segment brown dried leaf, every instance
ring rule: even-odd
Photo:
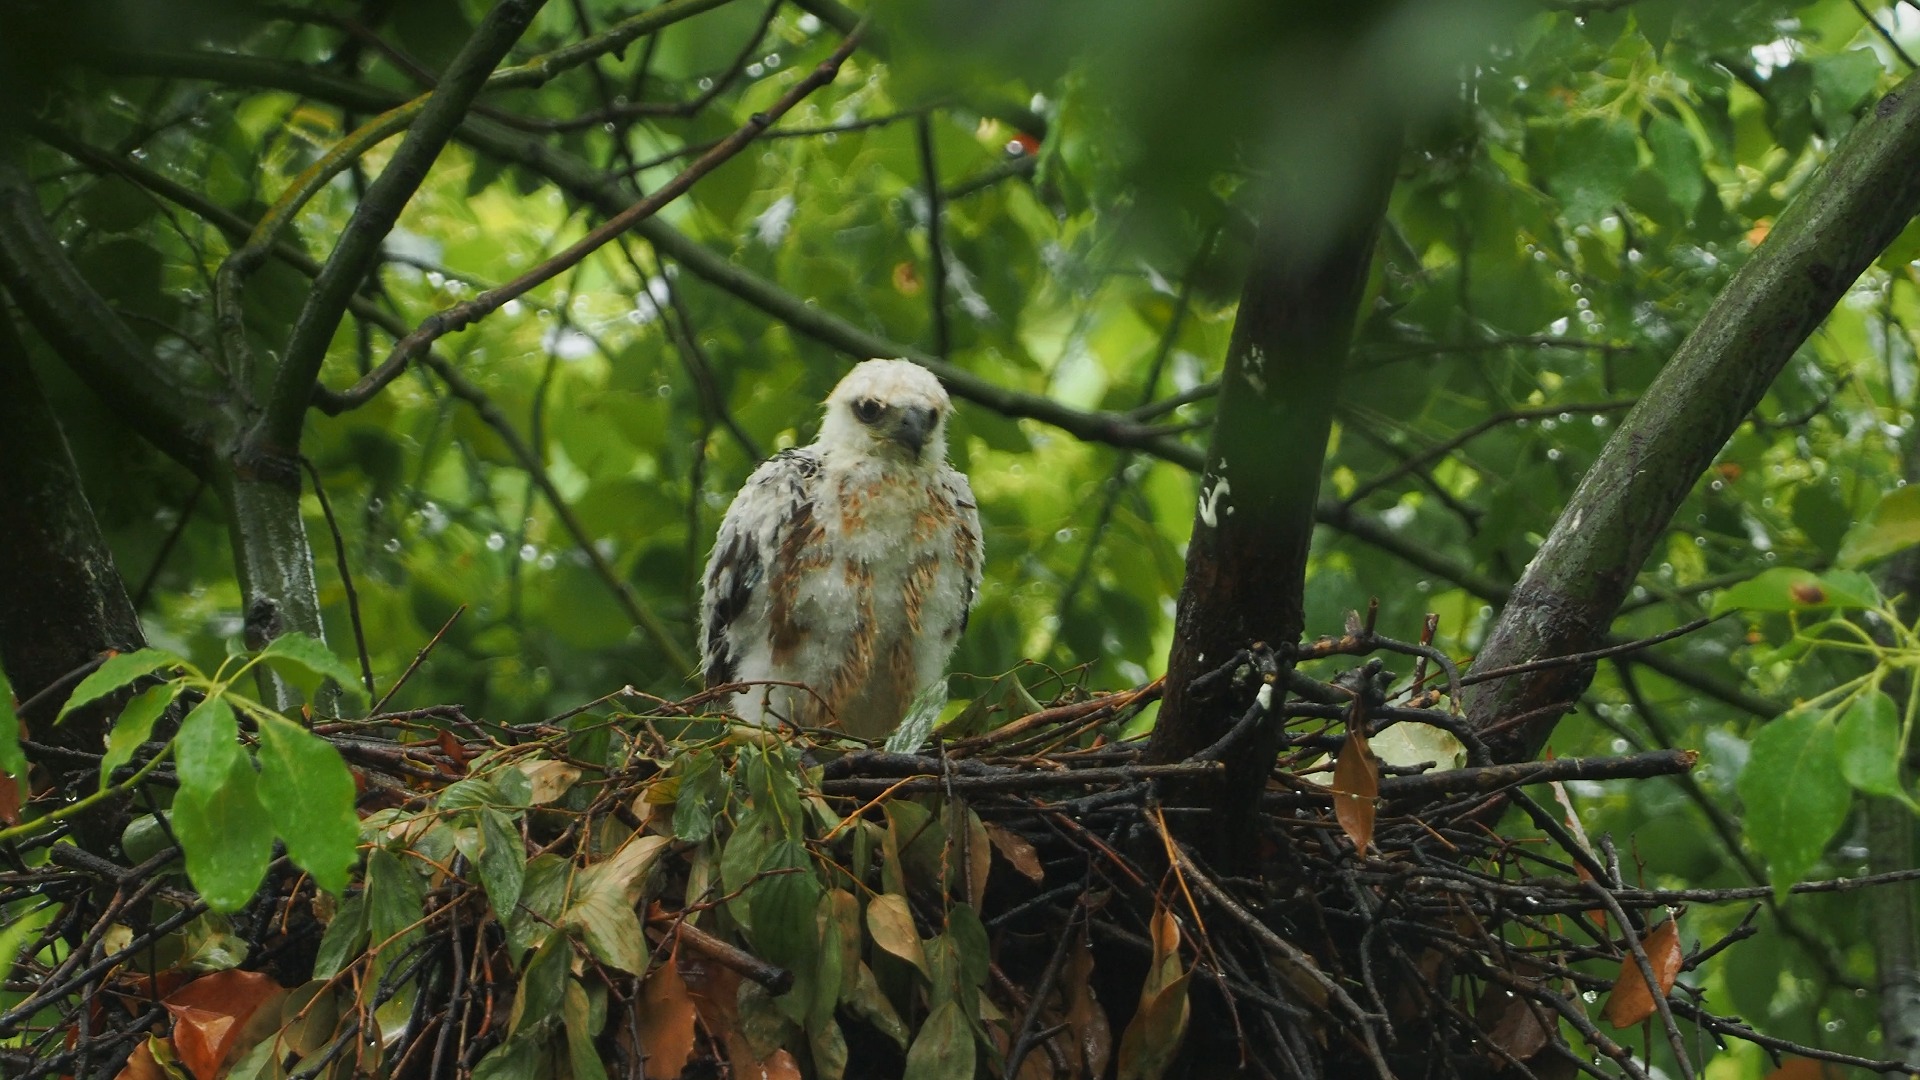
[[[1617,1030],[1643,1022],[1656,1011],[1656,1003],[1635,958],[1629,955],[1623,959],[1621,969],[1603,1015]],[[1642,943],[1659,984],[1658,992],[1662,998],[1670,991],[1681,969],[1683,956],[1675,921],[1670,919],[1642,939]]]
[[[1378,771],[1365,735],[1357,727],[1349,732],[1335,766],[1333,788],[1336,819],[1359,853],[1363,854],[1372,842],[1379,785]]]
[[[1097,1000],[1091,979],[1094,964],[1089,942],[1084,929],[1068,963],[1064,986],[1067,1003],[1066,1019],[1073,1039],[1073,1056],[1085,1065],[1076,1075],[1104,1076],[1112,1053],[1112,1036],[1106,1013]]]
[[[19,786],[13,777],[4,771],[0,771],[0,825],[5,825],[9,827],[18,826],[21,822],[19,811],[21,803]]]
[[[122,1069],[116,1076],[115,1080],[169,1080],[166,1071],[156,1060],[153,1049],[156,1044],[165,1049],[167,1043],[156,1036],[151,1036],[146,1040],[141,1042],[129,1057]]]
[[[277,1005],[288,993],[274,980],[263,973],[225,970],[196,979],[170,994],[162,1003],[174,1019],[173,1047],[180,1062],[197,1080],[212,1080],[231,1056],[252,1043],[242,1044],[242,1033],[252,1035],[255,1043],[265,1032],[255,1033],[249,1020],[266,1008],[268,1017],[277,1017]]]
[[[1554,1033],[1542,1020],[1540,1013],[1524,996],[1490,983],[1483,991],[1475,1012],[1477,1022],[1490,1044],[1504,1051],[1514,1059],[1526,1061],[1546,1046]]]
[[[645,1072],[646,1080],[670,1080],[681,1075],[694,1050],[696,1007],[687,983],[680,971],[675,958],[671,956],[668,961],[659,965],[646,979],[642,988],[642,1007],[638,1025],[639,1043],[646,1049]]]
[[[1035,848],[1021,836],[1002,826],[992,823],[986,823],[985,828],[992,845],[1014,869],[1036,885],[1044,881],[1044,870]]]

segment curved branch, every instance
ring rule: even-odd
[[[20,138],[10,131],[0,129],[0,279],[32,324],[97,396],[107,403],[120,419],[163,452],[198,475],[206,476],[214,435],[209,429],[214,410],[189,408],[190,392],[157,369],[153,355],[75,268],[41,214],[39,200],[24,165]]]
[[[272,385],[256,436],[271,453],[292,454],[297,450],[300,430],[326,350],[351,298],[374,266],[387,235],[501,59],[527,28],[546,0],[503,0],[487,14],[457,55],[409,129],[406,138],[360,202],[295,321],[283,359],[273,373]]]
[[[830,82],[860,42],[857,30],[831,55],[764,112],[755,113],[749,121],[660,188],[612,216],[570,246],[511,281],[427,317],[416,329],[402,337],[383,364],[352,388],[329,399],[330,404],[347,409],[364,403],[406,369],[407,364],[445,334],[456,332],[575,265],[595,251],[647,219],[691,188],[693,184],[744,149],[755,137],[818,88]]]
[[[1585,651],[1600,643],[1648,554],[1705,468],[1765,393],[1780,369],[1920,206],[1920,76],[1909,76],[1848,132],[1714,303],[1602,450],[1521,580],[1478,661],[1489,668]],[[1592,673],[1589,668],[1535,672],[1499,680],[1475,696],[1468,715],[1480,727],[1557,702],[1577,699]],[[1501,735],[1495,753],[1502,760],[1529,760],[1544,744],[1562,712],[1546,708],[1536,720]]]

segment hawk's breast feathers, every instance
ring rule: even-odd
[[[964,626],[981,578],[982,542],[977,510],[967,479],[945,461],[946,394],[928,372],[906,361],[870,361],[856,367],[828,399],[828,416],[817,443],[771,457],[753,473],[724,517],[707,570],[702,614],[706,681],[711,686],[735,682],[760,683],[734,695],[734,711],[748,721],[816,726],[833,722],[858,737],[881,737],[895,726],[917,692],[945,674],[945,663]]]

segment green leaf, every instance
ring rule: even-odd
[[[509,922],[524,886],[526,863],[525,844],[509,818],[502,812],[489,808],[481,812],[482,849],[478,862],[480,880],[498,919],[503,926]]]
[[[885,742],[884,749],[892,753],[910,753],[918,749],[932,731],[935,723],[948,700],[947,681],[943,678],[928,684],[912,701],[900,725]]]
[[[1590,224],[1611,213],[1623,200],[1637,164],[1637,140],[1634,130],[1622,123],[1599,117],[1590,117],[1556,127],[1536,126],[1533,134],[1544,136],[1546,156],[1550,163],[1545,185],[1563,203],[1563,212],[1570,222]]]
[[[712,836],[715,818],[725,805],[728,792],[728,778],[716,755],[710,751],[703,751],[683,760],[678,779],[679,784],[674,804],[673,824],[676,837],[689,842],[703,842]]]
[[[279,671],[291,665],[333,683],[346,695],[363,708],[367,707],[370,699],[359,673],[339,658],[320,640],[302,632],[295,631],[281,635],[256,654],[258,659]]]
[[[1867,608],[1879,605],[1880,597],[1870,578],[1856,571],[1838,570],[1817,574],[1803,569],[1776,567],[1723,591],[1715,598],[1711,613],[1716,616],[1735,610],[1770,612],[1804,611],[1826,608]]]
[[[114,770],[130,761],[139,748],[150,736],[154,725],[183,687],[177,683],[169,682],[152,687],[138,695],[128,703],[115,723],[108,737],[107,750],[100,767],[100,788],[105,789]],[[0,715],[0,728],[6,727],[6,717]],[[0,733],[0,742],[4,742],[5,735]]]
[[[481,1059],[472,1072],[472,1080],[527,1080],[538,1075],[536,1070],[543,1040],[529,1036],[525,1037],[515,1036],[507,1039]]]
[[[470,777],[453,782],[443,789],[434,801],[437,808],[443,811],[452,811],[490,806],[510,806],[514,804],[506,800],[497,786],[486,778]]]
[[[659,854],[670,841],[663,836],[638,836],[628,841],[617,853],[581,873],[563,924],[579,929],[586,948],[603,962],[637,975],[644,975],[648,965],[648,947],[636,907],[644,882]]]
[[[1859,567],[1920,543],[1920,485],[1907,485],[1887,492],[1866,517],[1846,533],[1837,558],[1842,567]]]
[[[424,933],[421,923],[425,900],[424,888],[419,875],[412,870],[412,862],[382,848],[375,848],[370,852],[367,863],[365,891],[370,949],[378,952],[369,972],[369,985],[378,986],[385,973]]]
[[[193,885],[215,911],[232,912],[247,904],[263,879],[272,855],[273,827],[257,796],[257,779],[252,763],[235,747],[227,762],[224,776],[202,776],[197,784],[187,784],[185,767],[180,770],[182,785],[175,799],[171,823],[184,852],[186,868]]]
[[[1748,762],[1735,785],[1745,807],[1744,819],[1749,840],[1768,860],[1777,896],[1781,896],[1813,866],[1846,819],[1853,797],[1842,773],[1835,745],[1834,725],[1814,711],[1797,710],[1767,722],[1752,740]]]
[[[1840,718],[1835,733],[1835,745],[1842,774],[1853,787],[1865,793],[1890,796],[1911,802],[1901,783],[1900,722],[1897,704],[1886,694],[1877,690],[1854,699]]]
[[[975,1070],[975,1042],[966,1016],[958,1002],[950,1000],[934,1009],[918,1032],[908,1052],[902,1080],[971,1080]]]
[[[369,930],[364,893],[350,897],[341,903],[323,935],[316,954],[314,976],[318,980],[330,980],[346,968],[367,945]]]
[[[344,891],[358,856],[359,822],[354,806],[357,791],[351,774],[334,746],[284,718],[266,714],[259,716],[259,764],[265,787],[267,811],[291,858],[310,873],[319,887],[336,895]]]
[[[508,1030],[510,1034],[520,1034],[531,1025],[540,1025],[559,1019],[573,956],[572,946],[565,935],[550,935],[529,961],[523,974],[509,1019]]]
[[[19,742],[21,724],[16,712],[15,703],[10,684],[4,673],[0,671],[0,771],[22,780],[27,776],[28,764]]]
[[[764,875],[746,892],[752,927],[750,938],[757,953],[773,963],[790,968],[811,967],[816,960],[819,942],[815,916],[823,888],[811,871],[811,861],[803,844],[797,841],[782,841],[770,850],[759,867]]]
[[[17,962],[20,953],[31,939],[54,917],[58,910],[56,905],[40,904],[18,918],[9,914],[4,926],[0,928],[0,982],[4,982]]]
[[[1645,140],[1652,154],[1655,169],[1668,195],[1684,215],[1691,215],[1707,190],[1707,181],[1698,147],[1689,131],[1679,121],[1661,113],[1654,113],[1646,125]]]
[[[234,763],[245,756],[239,744],[239,729],[233,710],[224,697],[216,696],[205,699],[186,716],[175,739],[175,758],[176,770],[183,792],[194,792],[204,797],[229,776]]]
[[[181,666],[184,662],[173,654],[162,650],[147,648],[111,656],[76,686],[59,713],[57,722],[62,721],[74,710],[124,687],[144,676],[160,670]]]
[[[577,980],[569,980],[566,985],[563,1007],[563,1017],[573,1080],[607,1080],[607,1074],[594,1043],[604,1018],[596,1022],[591,1001],[587,992]]]

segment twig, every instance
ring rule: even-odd
[[[133,605],[136,611],[143,608],[170,556],[190,521],[207,486],[205,479],[197,479],[193,490],[179,512],[178,518],[170,529],[155,555],[152,563],[134,594]]]
[[[1908,54],[1889,30],[1877,21],[1867,9],[1861,0],[1850,0],[1851,4],[1865,22],[1885,43],[1894,54],[1911,70],[1917,68],[1914,59]]]
[[[857,27],[831,56],[794,85],[764,112],[756,113],[745,124],[657,190],[615,214],[566,249],[502,285],[432,314],[396,343],[386,360],[370,375],[331,399],[332,408],[350,408],[373,396],[440,337],[458,331],[573,266],[609,242],[649,218],[691,188],[695,182],[738,154],[774,121],[815,90],[833,80],[842,65],[858,45],[861,35]]]
[[[320,272],[289,334],[283,358],[275,368],[259,432],[267,448],[282,453],[297,452],[301,427],[327,347],[351,297],[374,266],[385,238],[500,60],[524,32],[546,0],[503,0],[492,7],[460,50],[408,130],[408,134],[340,232],[341,238]]]
[[[943,205],[935,150],[931,113],[922,113],[916,120],[916,141],[923,180],[927,219],[927,237],[931,274],[929,302],[933,327],[933,354],[944,359],[950,355],[951,338],[946,300],[948,277],[942,232]]]
[[[1590,664],[1602,659],[1638,651],[1692,633],[1726,615],[1704,616],[1681,626],[1652,636],[1584,652],[1535,660],[1503,667],[1469,673],[1462,681],[1462,685],[1471,685],[1499,678],[1557,667],[1576,666]]]
[[[407,682],[455,622],[467,610],[467,605],[461,604],[418,652],[405,670],[384,695],[373,704],[370,713],[379,714],[383,708]]]
[[[335,546],[337,565],[341,578],[364,682],[370,699],[377,694],[357,593],[351,576],[345,542],[324,487],[321,476],[311,460],[303,455],[299,458],[309,477]]]

